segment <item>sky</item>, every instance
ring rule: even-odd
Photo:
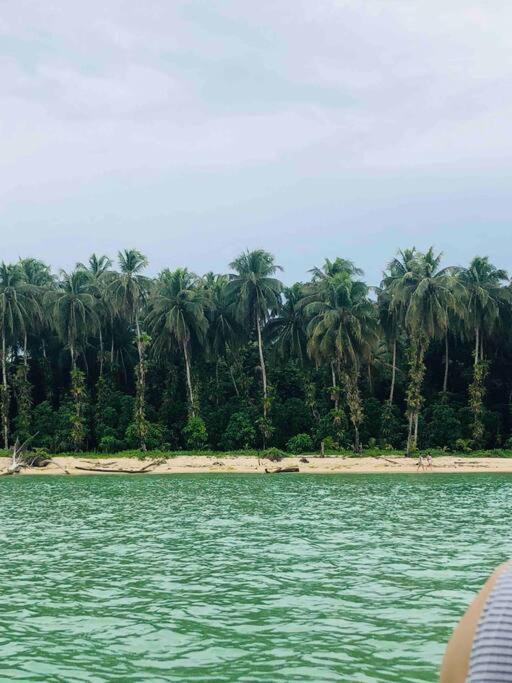
[[[338,255],[354,260],[377,285],[383,268],[399,248],[436,246],[450,265],[465,265],[475,254],[489,255],[496,265],[512,270],[511,248],[512,95],[511,4],[498,0],[190,0],[57,0],[0,0],[0,261],[33,255],[67,270],[93,252],[115,256],[119,249],[137,247],[149,257],[151,274],[165,267],[187,266],[195,272],[227,272],[229,262],[245,248],[266,248],[274,254],[287,283],[308,278],[308,269]]]

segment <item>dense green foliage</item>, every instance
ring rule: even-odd
[[[119,253],[117,268],[107,257],[93,255],[87,263],[56,276],[48,266],[32,258],[0,266],[0,408],[2,447],[31,436],[33,445],[54,452],[90,450],[107,453],[126,449],[180,451],[275,449],[297,454],[323,448],[326,453],[346,449],[433,448],[454,450],[511,448],[512,345],[509,334],[512,299],[507,274],[479,256],[466,268],[441,268],[439,255],[404,249],[389,263],[379,287],[369,288],[352,262],[339,258],[312,269],[310,281],[285,288],[277,276],[280,269],[270,254],[261,250],[243,253],[230,264],[230,274],[197,276],[184,268],[163,271],[155,279],[146,276],[147,259],[135,249]]]

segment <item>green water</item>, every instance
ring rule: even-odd
[[[352,683],[436,681],[438,667],[449,632],[474,592],[494,566],[512,554],[512,476],[502,475],[290,475],[280,476],[210,474],[136,477],[21,477],[0,479],[0,681],[92,681],[163,681],[346,681]]]

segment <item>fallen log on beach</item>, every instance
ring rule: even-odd
[[[300,471],[299,467],[297,466],[289,466],[291,467],[276,468],[278,469],[270,470],[266,468],[265,469],[265,473],[271,474],[278,473],[295,473]]]
[[[95,472],[110,473],[135,474],[144,473],[148,473],[152,470],[149,468],[155,467],[165,462],[165,459],[159,459],[148,464],[141,468],[137,469],[114,468],[110,467],[88,467],[76,465],[75,469],[83,471]]]

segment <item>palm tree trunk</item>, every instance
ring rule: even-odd
[[[104,376],[103,375],[103,371],[104,349],[103,337],[102,333],[101,326],[100,324],[99,330],[99,334],[100,354],[100,377]]]
[[[413,416],[411,412],[409,415],[408,428],[407,449],[407,456],[410,456],[413,449],[412,437],[413,431]]]
[[[418,435],[418,428],[419,414],[417,411],[414,418],[414,434],[413,447],[415,451],[417,449]]]
[[[447,391],[448,376],[449,360],[449,347],[448,334],[446,334],[445,339],[445,366],[443,386],[443,392],[446,393]]]
[[[239,397],[240,396],[237,384],[234,375],[232,365],[228,363],[230,377],[235,391],[237,397]]]
[[[477,327],[476,329],[476,333],[475,340],[476,338],[475,346],[474,363],[475,367],[478,363],[479,359],[479,327]]]
[[[338,411],[339,407],[339,393],[336,389],[337,386],[337,382],[335,370],[335,363],[333,360],[331,363],[331,368],[332,384],[334,393],[334,397],[335,411]]]
[[[215,365],[216,386],[216,404],[218,407],[219,403],[219,358],[217,357]]]
[[[110,315],[111,338],[110,360],[110,363],[112,367],[114,363],[114,323],[113,314]]]
[[[4,448],[8,449],[9,445],[8,440],[8,412],[9,406],[8,393],[7,366],[5,329],[3,327],[2,332],[2,414],[3,432]]]
[[[189,395],[190,409],[191,416],[194,417],[195,415],[194,399],[193,392],[191,376],[190,362],[188,354],[187,345],[186,340],[183,344],[183,350],[186,370],[186,374],[187,386]]]
[[[24,365],[26,369],[28,365],[28,347],[27,334],[25,330],[24,337]]]
[[[369,359],[368,366],[368,377],[369,389],[370,395],[373,395],[373,384],[371,368],[371,362]]]
[[[76,369],[76,358],[75,349],[73,343],[71,343],[70,346],[71,366],[72,371],[73,373]]]
[[[392,374],[390,390],[389,397],[389,403],[392,404],[394,399],[394,394],[396,375],[396,360],[397,344],[396,339],[393,342],[393,346],[392,369]]]
[[[268,407],[267,402],[267,381],[266,368],[264,359],[262,339],[260,320],[259,315],[257,315],[256,319],[258,342],[259,353],[263,387],[263,412],[265,419],[267,416]]]

